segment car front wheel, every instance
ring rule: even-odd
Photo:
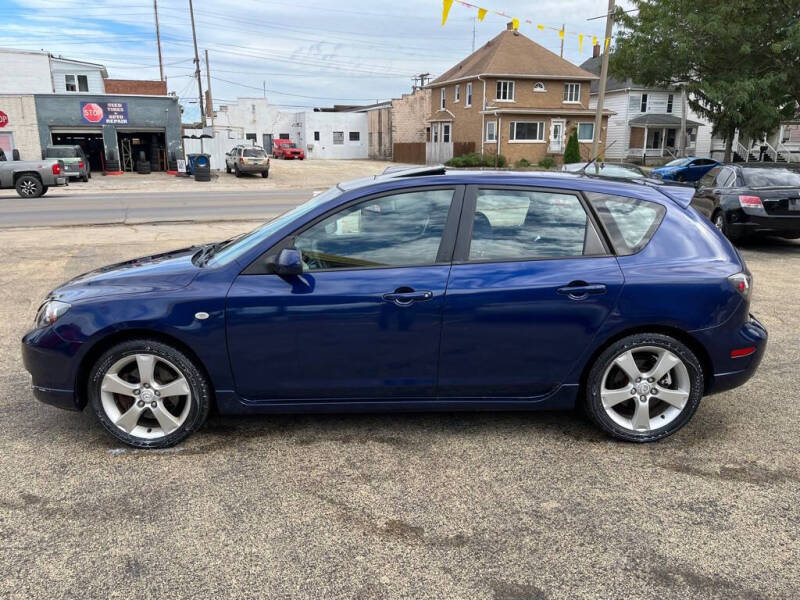
[[[41,196],[45,190],[41,180],[36,175],[23,175],[17,179],[16,186],[16,190],[19,196],[25,198],[35,198]]]
[[[667,437],[681,428],[689,421],[699,406],[704,384],[703,371],[696,356],[687,346],[672,337],[660,334],[635,334],[615,342],[596,359],[587,379],[585,405],[588,415],[604,430],[612,436],[623,440],[637,442],[651,442]]]
[[[176,348],[153,340],[139,339],[121,343],[109,349],[97,360],[89,375],[88,390],[90,402],[101,424],[114,437],[125,444],[139,448],[164,448],[177,444],[203,425],[209,413],[211,396],[208,382],[192,360]]]

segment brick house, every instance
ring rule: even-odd
[[[428,163],[444,162],[456,154],[471,150],[492,155],[498,151],[512,163],[524,158],[535,164],[547,155],[561,162],[567,139],[574,129],[578,131],[582,157],[589,158],[594,132],[594,110],[590,108],[590,85],[597,77],[553,53],[513,29],[510,23],[507,29],[426,86],[431,90],[431,111],[426,156]],[[611,111],[605,111],[603,126],[604,131]]]

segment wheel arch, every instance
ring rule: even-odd
[[[196,353],[188,345],[177,338],[165,333],[148,329],[127,329],[113,332],[96,341],[83,357],[80,362],[76,375],[75,387],[76,393],[76,404],[80,410],[84,409],[88,401],[88,392],[87,388],[90,370],[102,354],[110,348],[120,343],[136,339],[147,339],[160,342],[174,347],[188,356],[197,367],[209,383],[209,390],[211,397],[212,407],[216,406],[213,381],[206,366]]]
[[[20,178],[24,176],[29,176],[27,175],[33,176],[41,182],[43,182],[41,175],[35,171],[20,171],[14,173],[14,178],[13,180],[15,185]]]
[[[700,363],[703,372],[704,384],[704,394],[710,389],[713,378],[713,368],[711,358],[704,346],[696,339],[684,330],[664,325],[642,325],[619,331],[599,345],[584,364],[579,380],[579,388],[578,397],[583,399],[589,372],[600,354],[613,344],[621,339],[631,335],[652,333],[666,335],[674,338],[687,346],[695,355]]]

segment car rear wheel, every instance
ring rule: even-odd
[[[178,443],[202,426],[209,413],[211,398],[208,382],[193,361],[182,352],[166,344],[150,340],[141,339],[124,342],[111,348],[100,357],[91,370],[88,385],[90,402],[101,424],[114,437],[125,444],[139,448],[165,448]]]
[[[19,196],[25,198],[35,198],[41,196],[44,192],[45,189],[40,179],[34,175],[22,175],[17,179],[16,186],[16,190]]]
[[[241,177],[242,174],[241,173],[240,169],[235,164],[234,169],[234,173],[236,177]]]
[[[728,226],[723,210],[719,209],[713,214],[712,221],[715,227],[732,242],[738,241],[741,236],[733,233]]]
[[[263,179],[264,178],[268,178],[269,174],[269,172],[268,171],[264,171],[261,174]]]
[[[226,171],[229,175],[231,173],[231,169],[230,166],[226,164]]]
[[[588,376],[585,404],[588,415],[604,430],[612,436],[626,441],[647,442],[659,440],[677,431],[689,421],[700,403],[704,382],[702,369],[694,353],[685,345],[672,337],[660,334],[635,334],[615,342],[597,358]]]

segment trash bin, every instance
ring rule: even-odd
[[[191,155],[192,169],[195,181],[207,182],[211,180],[210,155],[206,154],[198,154],[194,155]]]

